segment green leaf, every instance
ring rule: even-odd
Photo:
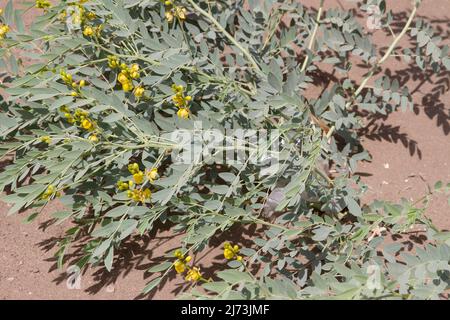
[[[217,276],[227,282],[233,284],[241,282],[252,282],[252,278],[248,273],[239,271],[237,270],[225,270],[217,273]]]
[[[149,282],[143,290],[143,293],[146,294],[153,290],[156,286],[158,286],[162,279],[162,277],[158,277]]]
[[[170,262],[164,262],[160,264],[158,264],[148,269],[147,272],[155,273],[156,272],[160,272],[166,270],[172,266],[172,263]]]
[[[115,247],[111,246],[108,251],[106,255],[104,260],[104,264],[106,268],[109,272],[112,270],[113,259],[114,255],[114,248]]]

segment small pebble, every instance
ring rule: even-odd
[[[114,285],[110,284],[112,285],[108,285],[106,288],[106,292],[111,293],[112,293],[116,290],[115,289]]]

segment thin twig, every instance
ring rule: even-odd
[[[229,34],[213,16],[199,7],[193,0],[188,0],[189,3],[202,15],[207,18],[210,22],[214,24],[216,28],[226,36],[244,55],[258,72],[258,73],[262,73],[262,72],[259,66],[252,56],[233,36]]]
[[[319,8],[317,13],[316,22],[315,26],[308,45],[308,49],[311,50],[313,46],[314,42],[318,29],[323,8],[324,0],[321,0],[320,3]],[[306,68],[307,64],[309,60],[309,56],[307,54],[306,56],[300,71],[303,72]]]

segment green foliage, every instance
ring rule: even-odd
[[[5,93],[0,112],[1,153],[14,158],[0,175],[0,189],[11,191],[1,199],[12,204],[9,215],[30,208],[35,209],[27,221],[33,220],[52,199],[58,198],[66,209],[52,215],[59,222],[69,219],[75,226],[68,230],[57,254],[60,268],[71,244],[82,235],[89,235],[83,257],[76,263],[81,267],[103,263],[107,270],[114,268],[114,258],[123,241],[131,235],[151,232],[157,222],[174,225],[173,232],[183,234],[182,247],[183,257],[175,261],[171,252],[165,261],[148,270],[159,274],[143,289],[146,293],[156,288],[174,266],[184,267],[184,253],[204,251],[212,237],[238,225],[258,225],[262,230],[249,248],[239,248],[242,260],[233,258],[223,270],[218,270],[211,281],[199,277],[206,292],[194,290],[189,295],[201,298],[272,298],[287,299],[310,298],[438,298],[449,286],[449,234],[437,231],[423,215],[431,195],[444,189],[440,184],[423,198],[422,206],[404,201],[400,205],[378,200],[369,206],[361,206],[360,198],[366,188],[355,174],[358,161],[370,159],[358,141],[357,129],[362,126],[357,110],[385,113],[412,107],[411,97],[398,81],[378,72],[384,61],[399,50],[398,42],[407,31],[416,41],[416,48],[402,50],[405,57],[415,56],[418,67],[449,68],[448,47],[442,46],[429,25],[420,19],[409,32],[416,10],[416,2],[410,17],[381,58],[362,27],[350,12],[336,9],[314,12],[295,2],[273,1],[209,1],[177,0],[170,4],[159,1],[101,0],[84,2],[62,1],[41,11],[28,29],[23,26],[20,9],[15,11],[10,0],[0,21],[13,27],[1,42],[0,65],[9,71],[4,78]],[[205,152],[204,157],[194,156],[189,163],[177,163],[172,156],[186,146],[185,142],[170,138],[170,133],[179,129],[196,130],[199,122],[203,130],[215,129],[229,139],[227,129],[277,130],[281,148],[277,154],[278,166],[263,175],[264,165],[249,161],[214,164],[215,152]],[[414,255],[396,254],[400,249],[397,244],[384,246],[383,233],[401,234],[418,225],[426,226],[431,243]],[[306,98],[323,66],[330,67],[343,77],[317,97]],[[359,85],[350,80],[351,60],[367,65],[367,73]],[[362,5],[376,4],[383,14],[382,25],[387,30],[391,19],[383,1],[370,1]],[[267,213],[267,204],[277,189],[283,195]],[[188,275],[197,282],[195,268],[187,267]],[[322,164],[332,164],[333,175],[324,170]],[[249,147],[249,160],[260,155]],[[158,176],[150,178],[150,169],[157,169]],[[375,86],[368,88],[366,83],[373,78]],[[214,146],[217,152],[226,150],[225,146]],[[248,142],[234,141],[243,147]]]

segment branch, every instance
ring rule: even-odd
[[[311,50],[315,39],[320,21],[320,18],[322,13],[324,1],[325,0],[321,0],[320,3],[319,8],[317,13],[316,22],[315,26],[308,45],[308,49]],[[307,54],[304,61],[300,71],[302,72],[306,69],[307,63],[309,59],[309,57]]]
[[[400,40],[405,34],[409,28],[415,16],[418,6],[416,2],[408,20],[404,27],[400,33],[393,41],[388,49],[382,58],[377,62],[373,66],[369,72],[363,80],[360,85],[355,92],[353,97],[346,105],[346,110],[350,107],[353,102],[365,87],[368,81],[373,75],[380,65],[390,56],[392,52],[395,48]]]
[[[229,34],[213,16],[209,13],[200,8],[193,0],[188,0],[189,3],[202,15],[208,19],[211,23],[215,25],[217,29],[221,32],[240,50],[253,66],[257,71],[258,73],[262,73],[262,72],[259,66],[252,56],[233,36]]]

